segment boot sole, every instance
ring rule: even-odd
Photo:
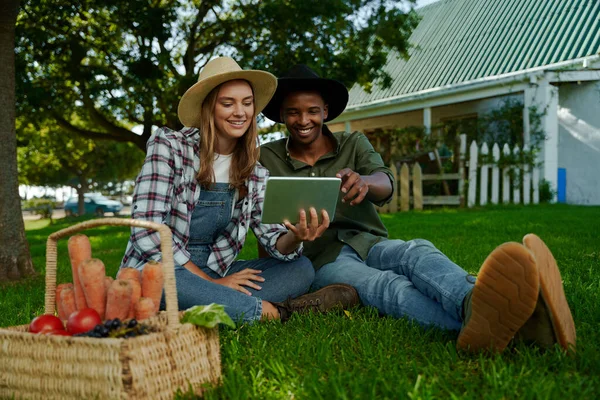
[[[471,300],[472,305],[470,318],[461,331],[457,341],[457,349],[475,352],[483,350],[494,352],[500,352],[504,350],[517,331],[529,319],[535,308],[539,291],[539,274],[535,259],[528,249],[519,243],[509,242],[499,246],[487,257],[478,273]]]
[[[535,258],[538,266],[540,279],[540,294],[545,302],[550,315],[555,336],[562,349],[575,351],[576,339],[576,332],[573,319],[565,294],[562,282],[562,278],[555,259],[546,244],[537,236],[533,234],[528,234],[523,239],[523,244],[531,251]]]

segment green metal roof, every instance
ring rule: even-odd
[[[600,0],[442,0],[417,10],[422,19],[409,40],[414,47],[409,53],[411,58],[407,61],[398,57],[396,53],[390,54],[385,68],[393,80],[391,87],[383,89],[375,85],[371,93],[366,93],[357,84],[351,89],[348,107],[361,105],[425,90],[528,69],[575,59],[600,53]]]

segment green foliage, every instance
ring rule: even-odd
[[[53,210],[57,203],[49,199],[39,198],[34,198],[23,202],[22,208],[25,210],[28,210],[39,216],[43,219],[51,219]]]
[[[16,28],[17,100],[18,114],[40,120],[51,119],[65,129],[92,139],[103,138],[133,142],[143,151],[153,126],[181,127],[175,112],[181,95],[196,82],[199,69],[210,59],[219,55],[232,55],[242,67],[266,69],[276,74],[284,72],[296,63],[308,64],[321,74],[339,79],[349,86],[357,82],[367,88],[375,81],[377,85],[390,85],[390,78],[383,68],[391,49],[407,58],[408,36],[419,21],[416,12],[402,12],[397,3],[383,0],[316,0],[294,1],[269,0],[153,1],[84,0],[76,2],[64,0],[23,1]],[[142,125],[144,134],[139,136],[130,131],[132,125]]]
[[[235,328],[235,324],[226,312],[224,306],[219,304],[211,303],[212,304],[194,306],[185,311],[184,315],[181,319],[181,323],[190,323],[202,327],[213,328],[219,324],[223,324],[232,328]]]
[[[551,188],[550,182],[544,179],[542,179],[539,184],[539,193],[540,203],[549,203],[553,201],[556,197],[557,192]]]
[[[501,106],[482,114],[475,118],[448,121],[431,127],[431,132],[427,133],[423,127],[411,126],[403,128],[380,130],[369,135],[380,145],[379,151],[384,155],[385,162],[403,162],[412,160],[437,148],[447,149],[451,154],[458,154],[459,134],[467,134],[467,146],[474,140],[479,145],[486,143],[491,146],[496,142],[500,147],[507,143],[511,149],[511,154],[505,155],[501,147],[500,158],[497,164],[500,168],[517,165],[528,165],[532,167],[536,166],[537,156],[545,138],[545,134],[542,128],[541,119],[544,113],[533,106],[529,108],[530,132],[529,150],[523,150],[523,103],[513,98],[508,98],[503,101]],[[492,152],[490,147],[488,155],[479,154],[479,163],[494,164]],[[446,172],[452,169],[452,159],[443,165]],[[513,154],[514,146],[519,146],[520,150],[518,154]]]
[[[21,184],[45,186],[53,187],[67,185],[86,192],[92,188],[109,183],[114,183],[133,178],[139,170],[143,161],[143,157],[132,144],[106,141],[93,141],[65,131],[48,119],[41,123],[28,123],[24,117],[19,117],[17,121],[17,127],[19,134],[19,146],[17,150],[19,174],[19,180]]]

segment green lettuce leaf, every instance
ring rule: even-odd
[[[225,311],[223,305],[212,303],[211,304],[194,306],[186,310],[181,320],[181,323],[190,323],[200,327],[214,328],[217,324],[222,323],[232,328],[235,328],[235,324]]]

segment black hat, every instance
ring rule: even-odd
[[[344,84],[336,80],[331,79],[321,78],[306,65],[300,64],[290,69],[287,73],[278,78],[278,84],[276,92],[268,104],[262,112],[266,117],[274,121],[282,123],[280,116],[280,111],[284,98],[291,93],[295,92],[316,91],[320,93],[328,107],[328,116],[325,120],[325,122],[332,120],[341,114],[344,110],[348,101],[348,91]]]

